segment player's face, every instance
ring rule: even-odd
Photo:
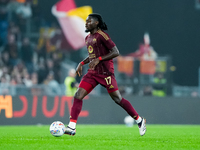
[[[87,16],[89,17],[86,19],[86,24],[85,25],[86,29],[85,32],[90,32],[97,28],[98,22],[99,21],[97,21],[93,18],[91,16]]]

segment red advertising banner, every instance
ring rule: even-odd
[[[64,124],[68,124],[69,120],[69,115],[71,107],[73,103],[73,97],[59,96],[52,97],[48,96],[39,96],[21,95],[13,97],[9,95],[4,96],[0,95],[0,125],[32,125],[41,124],[50,125],[54,121],[60,121],[64,123]],[[181,98],[167,97],[160,98],[152,97],[145,97],[130,95],[124,98],[128,99],[140,115],[144,116],[147,120],[148,124],[200,124],[200,120],[194,118],[198,118],[200,114],[199,110],[200,100],[199,98],[187,98],[179,97]],[[111,99],[109,95],[102,95],[100,96],[91,96],[87,99],[83,100],[83,107],[78,119],[78,124],[124,124],[124,118],[128,115],[125,110],[124,110]],[[189,118],[187,122],[185,122],[185,118]],[[185,108],[188,108],[188,111],[185,111]]]
[[[35,123],[41,123],[40,118],[42,119],[53,118],[54,120],[57,119],[65,118],[66,121],[69,118],[70,110],[72,106],[73,102],[73,97],[69,97],[63,96],[59,97],[59,96],[52,97],[42,96],[41,97],[35,96],[26,96],[22,95],[15,97],[8,95],[2,96],[4,95],[0,95],[0,120],[2,120],[1,118],[8,119],[5,121],[7,121],[18,118],[18,119],[23,118],[24,121],[18,124],[30,124],[25,122],[24,118],[32,118],[32,122],[35,118],[39,118]],[[80,117],[87,117],[90,113],[86,110],[82,110],[79,116]],[[0,125],[6,123],[1,121]],[[88,97],[85,98],[88,99]]]

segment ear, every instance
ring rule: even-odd
[[[99,23],[99,21],[96,21],[95,24],[98,25]]]

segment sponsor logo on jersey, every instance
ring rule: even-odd
[[[94,54],[89,54],[89,58],[91,59],[92,58],[96,58],[96,55]]]

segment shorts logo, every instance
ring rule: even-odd
[[[90,45],[88,48],[88,52],[91,53],[93,52],[93,47]]]
[[[115,87],[113,86],[112,84],[109,88],[110,89]]]

